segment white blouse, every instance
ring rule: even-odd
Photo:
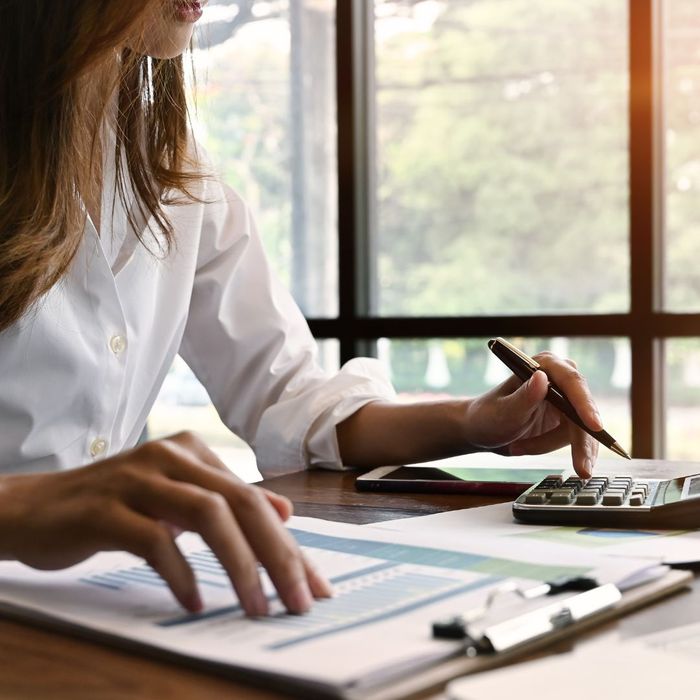
[[[176,244],[170,255],[153,257],[127,226],[127,210],[114,195],[114,166],[105,169],[100,236],[88,218],[81,247],[65,278],[45,295],[21,320],[0,334],[0,471],[44,471],[72,468],[135,446],[174,356],[179,352],[206,388],[224,423],[254,449],[259,467],[341,466],[334,426],[368,402],[395,396],[377,360],[360,358],[350,361],[336,375],[325,374],[316,361],[316,345],[300,310],[272,272],[248,208],[238,195],[212,177],[202,180],[197,193],[203,202],[165,207],[174,228]],[[142,228],[148,247],[156,251],[159,239],[147,223]]]

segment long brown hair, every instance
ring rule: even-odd
[[[116,143],[117,191],[123,199],[129,181],[136,195],[138,214],[153,217],[156,229],[163,233],[166,248],[171,247],[173,232],[162,206],[172,201],[193,198],[187,188],[199,174],[188,153],[188,119],[182,57],[158,60],[139,55],[125,47],[128,40],[137,31],[150,5],[164,0],[0,0],[0,332],[18,320],[28,308],[66,274],[83,236],[86,215],[79,195],[94,187],[100,128],[116,91]]]

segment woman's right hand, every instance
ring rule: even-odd
[[[291,514],[291,504],[286,498],[240,480],[192,433],[181,433],[165,439],[154,441],[89,466],[56,473],[5,476],[0,479],[0,557],[15,559],[38,569],[58,569],[71,566],[102,550],[125,550],[143,558],[167,583],[178,601],[187,609],[198,612],[202,606],[194,574],[175,542],[176,530],[199,532],[225,569],[246,613],[253,616],[268,614],[268,606],[258,574],[258,561],[264,566],[289,612],[300,613],[309,609],[315,597],[327,597],[333,594],[329,583],[309,564],[283,523]]]

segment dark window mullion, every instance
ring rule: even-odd
[[[336,51],[338,146],[338,181],[339,203],[338,212],[339,314],[337,327],[340,344],[340,358],[342,363],[359,354],[369,354],[372,343],[364,342],[356,331],[357,320],[370,314],[376,273],[373,267],[376,258],[371,249],[375,189],[374,184],[373,109],[374,99],[373,76],[373,3],[350,0],[336,0]]]
[[[338,205],[338,261],[339,313],[337,325],[341,362],[347,361],[354,351],[353,335],[356,312],[356,252],[355,239],[357,226],[356,189],[355,109],[355,34],[353,5],[352,0],[336,0],[336,75],[337,109]],[[311,330],[318,337],[317,324],[310,321]]]
[[[371,340],[382,336],[400,338],[482,338],[494,335],[536,337],[566,336],[573,337],[633,337],[637,332],[637,321],[629,314],[612,314],[608,315],[465,317],[407,317],[357,318],[352,321],[329,318],[313,318],[308,321],[315,336],[319,338],[337,338],[344,334],[351,338]],[[649,328],[647,334],[656,338],[683,337],[697,338],[700,325],[700,314],[653,313],[647,320]]]
[[[656,335],[653,323],[654,312],[658,310],[663,284],[658,256],[662,197],[661,182],[662,169],[659,114],[655,112],[659,87],[659,40],[661,9],[659,0],[629,0],[630,120],[630,255],[632,332],[630,336],[632,355],[631,409],[632,415],[632,452],[635,457],[654,458],[663,455],[663,364],[661,340]]]

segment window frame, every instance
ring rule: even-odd
[[[339,315],[335,318],[308,318],[309,324],[316,338],[337,338],[340,343],[340,362],[359,355],[376,355],[376,340],[381,337],[402,339],[457,338],[478,338],[496,336],[527,336],[623,337],[630,341],[632,368],[631,394],[632,454],[638,458],[663,458],[665,451],[664,340],[672,338],[700,336],[700,313],[665,313],[663,303],[664,275],[663,244],[665,195],[664,184],[663,46],[664,0],[628,0],[629,22],[629,215],[630,309],[628,313],[592,315],[417,317],[381,317],[373,315],[370,302],[377,279],[373,246],[376,213],[373,206],[374,171],[374,106],[373,3],[368,0],[336,0],[336,78],[338,130],[338,253]]]

